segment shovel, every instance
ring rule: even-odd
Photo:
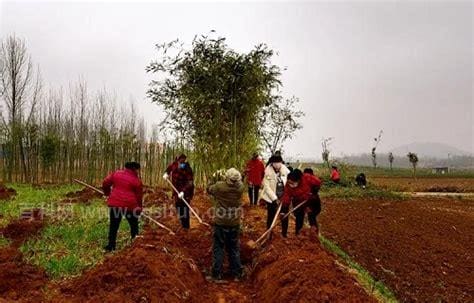
[[[175,231],[174,233],[171,229],[159,222],[147,215],[143,213],[140,215],[154,223],[158,226],[164,229],[170,233],[171,235],[175,235]],[[82,181],[77,179],[73,179],[73,181],[86,187],[93,190],[102,195],[104,195],[104,192],[101,190]]]
[[[207,226],[210,227],[210,225],[202,220],[201,218],[190,205],[184,198],[180,199],[183,201],[190,210],[191,212],[196,218],[199,222],[199,223]],[[179,195],[179,192],[169,179],[166,179],[167,183],[168,182],[175,192],[175,193]]]
[[[269,229],[262,234],[262,236],[255,241],[249,240],[246,244],[252,249],[254,249],[264,242],[264,238],[266,241],[266,237],[278,223],[279,222],[277,219],[278,216],[282,206],[282,203],[280,203],[279,207],[271,225]],[[301,203],[288,212],[286,215],[281,218],[280,222],[284,220],[298,209],[302,207],[305,203],[306,204],[307,200],[306,200]]]

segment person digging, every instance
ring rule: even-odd
[[[171,182],[176,189],[172,195],[174,199],[178,217],[182,227],[187,231],[190,227],[190,209],[183,200],[183,197],[190,204],[194,194],[193,172],[190,164],[186,161],[187,157],[182,153],[176,160],[168,166],[163,177],[164,181],[171,179]]]
[[[213,239],[212,254],[213,252],[211,275],[207,276],[207,280],[215,282],[222,282],[222,272],[224,257],[224,248],[228,252],[230,271],[236,281],[239,281],[243,275],[243,270],[240,258],[240,241],[239,236],[242,211],[242,196],[245,189],[241,179],[241,174],[235,168],[231,168],[226,171],[225,177],[225,181],[220,181],[208,187],[207,192],[215,198],[214,214]]]
[[[305,205],[300,206],[294,213],[296,219],[295,230],[295,234],[298,235],[303,226],[306,211],[308,214],[308,219],[312,230],[318,235],[319,231],[318,232],[317,216],[321,210],[321,202],[318,193],[322,182],[319,178],[308,173],[302,173],[299,169],[295,169],[290,173],[288,174],[288,178],[282,198],[281,197],[282,208],[280,215],[282,218],[282,236],[286,238],[287,237],[288,223],[288,217],[284,218],[291,204],[295,208],[304,202]]]
[[[262,185],[263,185],[262,195],[261,198],[265,203],[267,210],[267,230],[271,227],[273,220],[279,210],[280,200],[283,195],[285,185],[287,181],[287,177],[290,172],[287,167],[283,164],[283,160],[281,156],[277,155],[274,155],[270,157],[268,166],[265,169],[265,173]]]
[[[103,248],[108,252],[110,252],[116,249],[116,239],[118,230],[122,217],[126,218],[130,226],[131,236],[132,241],[138,235],[139,229],[138,222],[142,209],[143,187],[142,182],[139,176],[140,164],[136,162],[127,162],[124,169],[116,171],[110,174],[103,180],[102,187],[105,196],[107,196],[107,204],[109,208],[109,213],[110,221],[108,237],[108,245]]]

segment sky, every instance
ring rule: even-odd
[[[297,96],[300,100],[299,107],[306,114],[302,121],[303,129],[284,145],[284,153],[290,157],[320,157],[322,137],[335,137],[330,147],[335,156],[369,152],[380,129],[384,132],[378,149],[382,152],[413,142],[441,142],[468,152],[474,152],[473,90],[473,7],[472,1],[351,1],[313,2],[284,1],[266,2],[198,2],[112,2],[74,2],[10,1],[0,0],[0,38],[13,34],[25,40],[34,62],[39,65],[45,83],[52,87],[67,87],[81,77],[87,80],[89,89],[96,90],[106,87],[127,102],[134,102],[149,124],[159,123],[164,116],[162,110],[146,98],[147,85],[153,77],[145,72],[146,65],[157,58],[155,44],[170,41],[177,38],[189,44],[194,36],[215,30],[218,35],[226,37],[229,47],[246,53],[259,43],[265,43],[278,53],[272,62],[286,69],[281,77],[283,84],[282,92],[285,97]]]

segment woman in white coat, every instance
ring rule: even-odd
[[[287,180],[287,176],[290,171],[283,163],[282,157],[279,155],[274,155],[269,158],[268,164],[266,168],[262,184],[263,190],[262,189],[261,199],[264,200],[267,208],[267,230],[271,225],[273,220],[276,215],[279,203],[279,199],[283,196],[284,190],[285,185]]]

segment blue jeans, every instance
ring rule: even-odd
[[[231,272],[234,277],[240,277],[242,274],[242,267],[240,259],[240,250],[239,227],[228,227],[216,225],[214,226],[213,243],[213,252],[212,275],[215,278],[222,278],[222,270],[224,258],[224,247],[226,250],[228,255],[230,267]]]

